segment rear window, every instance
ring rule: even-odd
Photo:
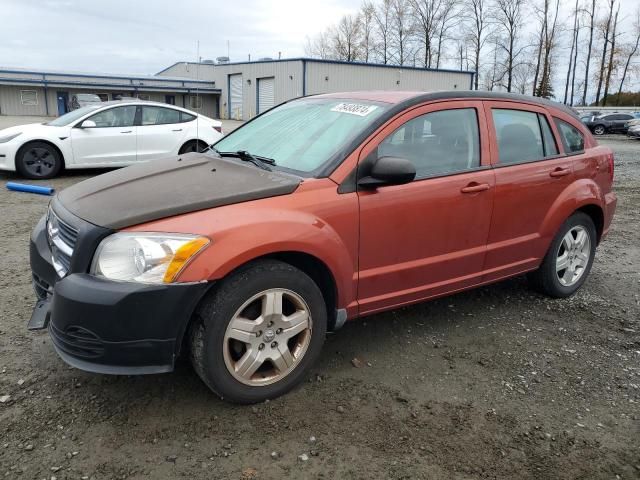
[[[553,119],[560,133],[561,140],[563,144],[565,152],[568,154],[584,152],[584,137],[578,129],[566,122],[557,118]]]
[[[520,110],[502,109],[493,109],[492,113],[497,136],[500,164],[505,165],[515,164],[539,160],[558,155],[558,149],[546,117],[539,113]]]

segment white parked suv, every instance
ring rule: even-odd
[[[222,137],[221,122],[173,105],[144,101],[132,100],[108,102],[83,107],[68,113],[48,123],[22,125],[0,130],[0,170],[18,171],[24,177],[35,179],[45,179],[54,177],[64,168],[116,167],[129,165],[193,151],[202,151]]]

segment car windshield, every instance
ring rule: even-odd
[[[95,110],[99,109],[102,105],[95,104],[97,105],[90,105],[74,110],[55,119],[45,124],[51,126],[66,126],[75,121],[79,119],[85,115]]]
[[[312,172],[323,166],[346,145],[385,111],[386,104],[357,100],[306,98],[284,104],[269,111],[218,141],[213,147],[220,152],[246,151],[253,155],[273,159],[278,167],[306,173]]]

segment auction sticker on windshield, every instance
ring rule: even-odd
[[[331,111],[356,115],[361,116],[366,116],[378,108],[376,105],[369,105],[350,103],[341,103],[331,108]]]

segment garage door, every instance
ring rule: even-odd
[[[243,117],[242,107],[243,99],[243,90],[242,75],[240,74],[229,75],[229,117],[232,119],[242,119]]]
[[[274,77],[267,78],[258,79],[258,113],[261,113],[273,107],[274,105]]]

